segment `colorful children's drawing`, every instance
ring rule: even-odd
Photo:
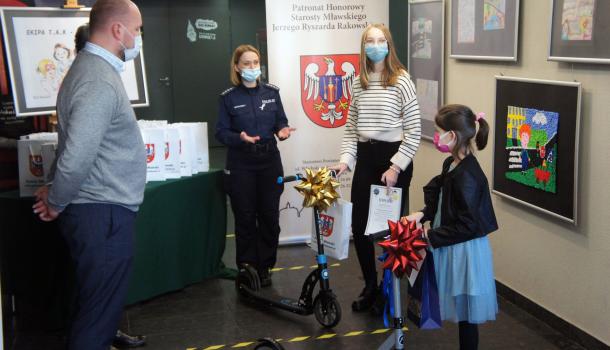
[[[424,18],[418,18],[412,22],[412,29],[411,33],[412,38],[411,42],[411,46],[412,57],[415,58],[430,59],[432,54],[431,44],[432,28],[432,20]]]
[[[556,185],[557,151],[558,143],[557,134],[559,118],[559,113],[513,106],[508,106],[506,154],[508,167],[505,175],[507,179],[548,192],[556,193]]]
[[[484,0],[483,19],[483,27],[485,31],[492,30],[497,30],[505,28],[505,10],[506,0]]]
[[[595,5],[595,0],[564,0],[562,19],[562,40],[571,41],[588,41],[592,40],[593,30],[593,21]]]

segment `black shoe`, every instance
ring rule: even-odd
[[[379,290],[375,287],[371,287],[366,286],[360,294],[359,298],[352,303],[352,310],[355,312],[363,312],[369,310],[373,305],[376,299]]]
[[[269,269],[265,268],[265,269],[258,270],[258,271],[260,282],[261,287],[268,287],[272,285],[271,273],[270,273]]]
[[[378,316],[382,316],[384,312],[386,303],[386,298],[382,291],[381,287],[380,287],[377,294],[375,298],[375,300],[370,310],[373,315]]]
[[[136,335],[132,336],[122,332],[122,331],[118,330],[113,341],[113,345],[118,348],[133,348],[140,347],[146,345],[146,337],[142,335]]]

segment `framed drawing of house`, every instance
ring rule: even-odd
[[[610,25],[607,18],[610,13],[610,1],[604,0],[551,0],[552,15],[550,23],[549,46],[548,60],[557,61],[610,64]]]
[[[438,110],[444,102],[444,0],[409,0],[408,33],[409,49],[408,70],[411,77],[416,86],[417,96],[422,119],[422,137],[432,141],[435,129],[434,118]]]
[[[7,56],[13,96],[17,116],[49,114],[55,111],[57,94],[62,81],[75,58],[74,35],[78,27],[88,22],[90,9],[66,10],[56,8],[4,7],[0,9],[5,49]],[[148,98],[143,55],[141,51],[136,59],[126,63],[125,71],[120,74],[133,107],[148,106]]]
[[[493,192],[497,194],[576,225],[577,215],[577,198],[578,156],[581,92],[581,84],[577,82],[552,81],[510,77],[496,76],[496,93],[493,174]]]
[[[519,18],[519,0],[451,0],[451,41],[450,58],[461,59],[508,61],[517,61]]]

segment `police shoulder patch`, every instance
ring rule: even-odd
[[[224,91],[219,95],[224,96],[236,88],[234,87],[230,87],[232,88],[229,88]]]
[[[280,88],[274,85],[269,83],[265,83],[265,86],[274,90],[279,91],[280,89]]]

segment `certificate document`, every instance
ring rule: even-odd
[[[389,229],[388,224],[388,220],[397,221],[400,219],[400,215],[402,191],[402,188],[391,187],[389,193],[386,186],[372,185],[371,184],[369,210],[367,224],[365,234],[366,235]]]

